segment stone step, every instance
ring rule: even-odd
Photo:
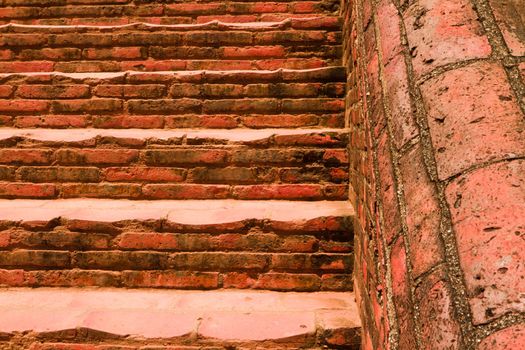
[[[353,231],[352,227],[353,209],[348,202],[254,201],[221,200],[155,201],[140,201],[85,199],[62,200],[0,200],[0,285],[23,287],[83,287],[87,286],[145,288],[203,289],[234,288],[291,291],[316,291],[320,290],[343,291],[352,290]]]
[[[0,124],[4,126],[60,128],[69,127],[122,128],[233,128],[290,127],[317,126],[340,127],[344,125],[344,87],[345,73],[342,66],[308,70],[294,70],[282,69],[270,71],[196,71],[150,72],[86,73],[13,73],[0,75]]]
[[[309,19],[288,19],[280,22],[235,24],[214,21],[203,24],[189,25],[156,25],[144,23],[109,26],[47,26],[11,24],[0,26],[0,57],[4,61],[0,67],[0,73],[44,71],[78,72],[119,71],[131,70],[146,71],[195,70],[275,69],[280,68],[307,69],[338,65],[341,57],[340,35],[338,18],[313,18]]]
[[[211,350],[242,349],[359,349],[360,323],[353,293],[320,292],[314,293],[289,293],[233,290],[227,291],[169,291],[59,288],[45,289],[11,289],[0,292],[0,309],[2,313],[0,320],[0,347],[12,349],[49,350],[100,350],[104,349],[127,350],[188,350],[207,349]]]
[[[0,144],[4,145],[0,152],[0,198],[74,198],[79,197],[145,199],[259,199],[342,200],[347,198],[348,190],[347,178],[347,132],[339,129],[311,130],[300,129],[220,130],[212,131],[200,130],[74,129],[20,129],[0,128]]]
[[[334,0],[326,1],[280,1],[272,2],[250,1],[236,1],[226,2],[210,1],[182,2],[178,1],[108,0],[2,0],[0,3],[3,7],[0,13],[0,22],[12,22],[28,24],[42,24],[51,25],[86,24],[105,25],[124,24],[140,21],[162,24],[182,24],[207,22],[211,20],[219,20],[229,22],[239,22],[274,21],[292,17],[310,17],[321,14],[337,14],[339,2]]]

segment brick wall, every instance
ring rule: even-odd
[[[476,0],[354,0],[343,2],[344,30],[344,61],[348,71],[348,84],[346,122],[350,129],[350,177],[353,190],[350,196],[357,209],[355,282],[364,326],[363,349],[518,349],[525,340],[524,259],[525,209],[525,8],[521,0],[502,1]]]

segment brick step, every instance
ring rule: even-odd
[[[157,288],[196,289],[241,288],[292,291],[311,291],[322,290],[343,291],[352,289],[352,224],[353,210],[349,202],[249,201],[222,200],[204,201],[138,201],[83,199],[63,200],[0,200],[0,285],[26,287],[51,286]]]
[[[274,23],[229,24],[215,21],[199,25],[154,25],[142,23],[118,26],[28,26],[12,24],[1,26],[0,59],[6,61],[0,67],[0,72],[33,72],[42,71],[85,72],[137,70],[141,71],[254,69],[275,69],[279,68],[306,69],[339,65],[341,53],[339,19],[334,18],[289,19]]]
[[[313,349],[359,349],[360,323],[353,293],[320,292],[307,294],[291,293],[240,291],[144,291],[134,290],[57,288],[59,289],[12,289],[0,293],[0,308],[2,312],[0,323],[1,340],[0,347],[15,350],[99,350],[109,349],[120,350],[217,350],[237,349],[242,350]]]
[[[256,128],[277,126],[281,127],[326,126],[341,127],[344,123],[344,88],[345,72],[342,66],[309,70],[240,71],[129,72],[111,73],[25,73],[0,75],[0,123],[5,126],[26,127],[84,127],[91,126],[97,128],[178,128],[182,127],[231,128],[241,127]]]
[[[0,198],[71,198],[80,197],[146,199],[268,199],[339,200],[347,198],[347,157],[346,153],[347,131],[337,129],[319,130],[294,129],[290,130],[226,130],[220,131],[192,130],[116,130],[78,129],[60,130],[38,129],[5,129],[0,129],[0,141],[3,147],[0,151]]]
[[[12,22],[30,24],[64,25],[71,24],[88,24],[105,25],[124,24],[140,21],[163,24],[182,24],[207,22],[211,20],[218,20],[232,22],[274,21],[292,17],[310,17],[321,14],[337,14],[339,2],[334,0],[326,1],[282,1],[272,2],[250,1],[227,2],[209,1],[192,2],[158,1],[127,1],[73,0],[69,1],[55,0],[4,0],[0,3],[4,6],[0,12],[0,23]]]

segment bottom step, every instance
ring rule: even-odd
[[[289,293],[262,291],[198,291],[103,289],[44,288],[40,289],[3,289],[0,293],[0,349],[61,350],[165,350],[202,349],[218,350],[249,349],[359,349],[360,322],[353,294],[333,292],[301,293]]]

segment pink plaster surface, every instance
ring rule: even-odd
[[[108,222],[124,220],[144,220],[165,218],[170,221],[183,224],[207,224],[226,223],[240,221],[247,219],[267,219],[281,221],[305,220],[329,216],[354,216],[354,210],[348,201],[279,201],[207,200],[172,200],[138,201],[102,199],[60,199],[58,200],[0,200],[0,220],[7,220],[44,221],[59,217],[73,219]]]
[[[356,328],[360,325],[353,293],[324,292],[310,293],[287,293],[263,291],[176,291],[54,288],[56,289],[5,289],[0,292],[0,332],[27,331],[45,332],[84,327],[120,335],[129,335],[147,338],[167,338],[193,334],[208,338],[231,340],[270,340],[312,334],[321,329]]]
[[[164,140],[171,138],[178,138],[185,137],[191,139],[201,138],[206,138],[226,140],[235,142],[250,141],[254,141],[268,138],[272,136],[303,135],[313,133],[342,132],[347,131],[344,129],[256,129],[235,129],[231,130],[227,129],[216,129],[212,130],[200,129],[99,129],[92,128],[74,129],[32,129],[0,128],[0,140],[15,137],[24,137],[35,140],[42,141],[76,142],[92,139],[98,136],[105,137],[144,139],[152,138]]]

